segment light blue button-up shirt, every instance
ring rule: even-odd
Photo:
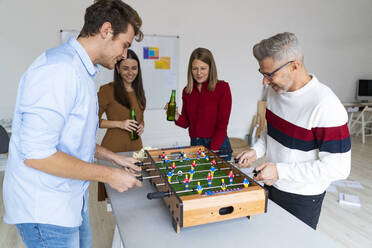
[[[19,86],[12,127],[12,134],[9,149],[9,153],[3,187],[3,193],[5,209],[4,221],[11,224],[24,223],[40,223],[71,227],[79,226],[82,221],[81,212],[88,195],[88,181],[68,179],[51,175],[29,167],[24,164],[24,159],[42,159],[51,156],[58,150],[85,161],[93,163],[96,140],[96,133],[98,125],[97,110],[97,97],[95,84],[93,78],[97,71],[97,67],[93,64],[83,47],[74,39],[70,39],[67,43],[55,48],[48,50],[35,60],[22,77]]]

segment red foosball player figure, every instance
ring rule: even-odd
[[[175,162],[173,162],[171,168],[172,172],[174,173],[176,166]]]
[[[191,164],[194,169],[196,167],[196,163],[194,159],[192,163],[193,164]]]
[[[197,187],[196,187],[198,194],[201,194],[203,190],[202,185],[201,187],[199,180],[197,183]]]
[[[200,159],[202,152],[200,148],[199,147],[197,158]]]
[[[221,179],[221,188],[222,190],[226,190],[226,184],[224,183],[224,179]]]
[[[187,174],[186,173],[184,180],[185,185],[185,189],[188,190],[189,189],[189,185],[190,179],[189,179]]]
[[[213,180],[211,173],[209,172],[207,176],[208,184],[209,187],[213,186],[212,185],[212,178]]]
[[[235,175],[234,174],[232,170],[231,170],[229,174],[229,180],[231,185],[233,183],[233,179]]]
[[[213,159],[211,162],[212,166],[215,166],[216,165],[216,161]]]
[[[162,152],[161,157],[162,160],[165,160],[167,157],[165,153],[166,152]]]
[[[244,178],[243,183],[244,187],[248,187],[249,186],[249,182],[247,178]]]
[[[210,170],[212,178],[213,178],[215,170],[217,169],[212,165],[210,168]]]

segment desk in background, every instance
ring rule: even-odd
[[[246,218],[241,218],[186,228],[182,228],[180,233],[176,234],[172,226],[172,221],[170,213],[161,199],[153,200],[148,200],[146,197],[147,193],[155,191],[155,189],[148,181],[144,181],[142,187],[131,189],[128,191],[120,193],[112,189],[109,185],[105,184],[106,190],[110,199],[118,231],[120,235],[122,242],[126,248],[145,247],[153,247],[202,248],[211,247],[215,248],[238,247],[263,247],[272,248],[285,247],[287,248],[296,247],[308,248],[321,247],[329,248],[340,247],[320,233],[314,230],[280,207],[269,199],[268,204],[268,208],[267,213],[263,214],[255,215],[250,219]],[[108,162],[99,161],[102,165]],[[127,155],[130,153],[123,153]]]
[[[350,133],[353,133],[354,129],[357,135],[361,134],[362,136],[362,142],[364,145],[365,141],[365,137],[368,136],[372,136],[372,134],[366,134],[366,130],[372,131],[372,128],[368,127],[369,124],[372,124],[372,114],[369,112],[372,112],[372,102],[353,102],[349,103],[343,103],[344,106],[348,113],[349,117],[348,121],[348,125]],[[357,124],[360,124],[360,128],[357,129]]]

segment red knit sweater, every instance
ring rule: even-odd
[[[219,81],[214,91],[207,91],[207,82],[202,84],[201,92],[200,93],[195,82],[191,94],[187,94],[184,88],[182,99],[183,101],[182,112],[175,124],[179,126],[185,128],[189,127],[189,134],[191,138],[211,138],[210,150],[218,150],[222,144],[227,135],[227,128],[231,111],[231,107],[232,101],[230,89],[228,83],[223,81]]]

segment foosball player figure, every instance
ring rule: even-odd
[[[190,161],[190,158],[188,157],[187,156],[185,153],[184,157],[186,162]]]
[[[173,162],[171,168],[172,173],[174,173],[176,166],[175,162]]]
[[[189,173],[190,175],[190,179],[191,181],[195,172],[194,166],[193,168],[192,165]]]
[[[173,177],[173,172],[172,171],[168,171],[167,175],[169,184],[171,181],[172,175]]]
[[[224,183],[224,179],[221,179],[221,188],[222,190],[226,190],[226,184]]]
[[[197,183],[197,187],[196,187],[198,194],[201,194],[203,190],[202,185],[201,187],[199,180]]]
[[[206,155],[205,154],[204,159],[207,161],[209,161],[209,157]]]
[[[202,154],[202,150],[199,148],[197,156],[197,159],[200,159]]]
[[[162,152],[161,157],[162,160],[165,160],[167,157],[165,153],[166,152]]]
[[[248,187],[249,186],[249,182],[247,178],[244,178],[243,183],[244,187]]]
[[[185,189],[188,190],[189,189],[189,185],[190,179],[189,179],[187,174],[186,173],[184,180],[185,185]]]
[[[212,166],[215,166],[216,165],[216,161],[213,159],[211,162]]]
[[[210,170],[212,178],[213,178],[216,168],[212,165],[210,168]]]
[[[212,185],[212,178],[213,180],[211,173],[209,172],[207,176],[208,183],[208,187],[211,187]]]
[[[234,176],[235,176],[232,170],[229,172],[229,181],[231,185],[233,182]]]
[[[193,164],[191,164],[194,169],[196,167],[196,163],[194,159],[192,163]]]

